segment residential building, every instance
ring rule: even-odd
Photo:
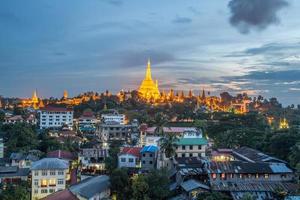
[[[62,126],[66,126],[70,129],[72,129],[73,125],[73,110],[69,108],[59,107],[51,107],[50,106],[42,108],[38,111],[39,115],[39,128],[42,129],[48,129],[46,128],[54,129],[58,129],[64,127]]]
[[[141,166],[143,170],[151,170],[156,168],[157,157],[158,153],[158,147],[156,146],[150,145],[152,146],[147,146],[143,147],[141,151],[140,150],[141,156]]]
[[[16,166],[20,168],[30,168],[32,163],[40,159],[39,158],[37,155],[36,155],[32,153],[26,153],[28,154],[20,153],[11,153],[11,154],[9,158],[10,162],[11,162],[11,166]]]
[[[125,116],[124,114],[120,114],[116,112],[115,113],[103,114],[101,116],[102,122],[106,124],[117,123],[123,125],[125,124]]]
[[[31,168],[32,178],[32,200],[40,199],[60,190],[64,190],[66,187],[66,181],[69,179],[68,174],[69,165],[68,161],[63,160],[56,158],[44,158],[40,160],[33,163]]]
[[[197,132],[197,129],[194,127],[163,127],[163,132],[166,133],[170,134],[174,134],[180,137],[184,135],[183,134],[187,131],[190,131]],[[156,135],[155,131],[157,127],[148,127],[145,131],[146,135],[148,136],[152,135]]]
[[[6,116],[5,119],[4,124],[8,124],[23,123],[27,123],[32,125],[36,125],[37,124],[37,120],[34,114],[31,114],[27,116],[16,115],[12,116]]]
[[[128,124],[124,125],[116,123],[111,123],[113,124],[101,124],[100,127],[100,136],[102,140],[103,141],[108,142],[106,141],[111,141],[116,140],[130,142],[131,140],[131,135],[134,134],[138,134],[138,126],[134,124]]]
[[[202,137],[202,132],[193,130],[186,130],[176,143],[177,143],[176,152],[176,157],[205,157],[206,154],[206,150],[208,142],[206,139],[207,138]]]
[[[29,176],[30,170],[29,168],[20,168],[17,166],[0,166],[0,183],[4,184],[8,183],[12,183],[16,184],[21,182],[22,181],[27,181]]]
[[[121,151],[119,155],[118,156],[118,164],[119,168],[125,167],[128,168],[140,168],[141,166],[141,159],[140,152],[142,148],[138,147],[124,147]]]
[[[76,184],[71,186],[70,188],[60,191],[50,195],[43,199],[44,200],[100,200],[109,199],[110,195],[110,181],[108,176],[104,175],[100,176],[98,176],[87,178]]]
[[[78,127],[80,131],[85,132],[92,132],[96,131],[96,124],[99,122],[92,111],[84,111],[82,115],[79,117],[78,122]]]
[[[108,155],[108,150],[109,149],[98,146],[86,146],[88,147],[81,148],[79,154],[79,161],[82,165],[82,173],[95,173],[99,172],[99,173],[104,170],[105,170],[105,165],[104,163],[105,159]]]

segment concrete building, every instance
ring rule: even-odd
[[[125,124],[125,115],[123,114],[113,113],[109,113],[111,114],[102,114],[101,117],[103,123],[108,124],[113,123],[117,123],[123,125]]]
[[[73,110],[69,108],[57,107],[44,107],[38,111],[39,115],[39,128],[42,129],[48,129],[46,128],[54,129],[58,129],[64,127],[62,126],[66,126],[70,129],[72,129],[73,125]]]
[[[124,125],[116,123],[111,123],[113,124],[101,124],[99,128],[100,130],[100,136],[102,140],[103,141],[107,142],[108,141],[118,140],[121,141],[130,142],[132,134],[138,134],[138,127],[139,126],[130,124]]]
[[[141,166],[143,170],[151,170],[156,168],[157,157],[158,153],[158,147],[156,146],[150,145],[152,146],[147,146],[143,147],[140,153],[141,153]]]
[[[124,147],[118,157],[118,167],[120,168],[124,167],[129,168],[139,168],[141,167],[141,163],[140,161],[141,159],[140,152],[142,148],[138,147]]]
[[[69,164],[67,161],[56,158],[45,158],[40,160],[33,163],[31,168],[32,176],[32,200],[40,199],[60,190],[64,190],[66,187],[66,181],[69,179],[68,174]]]
[[[79,117],[78,122],[78,126],[80,131],[85,132],[94,132],[96,129],[96,124],[99,122],[92,111],[84,111],[82,115]]]
[[[177,143],[176,153],[176,157],[205,157],[206,153],[206,150],[208,142],[206,139],[207,138],[202,137],[202,133],[198,131],[190,130],[183,132],[183,137],[179,138],[178,142]]]

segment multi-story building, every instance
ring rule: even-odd
[[[78,120],[78,126],[80,131],[85,132],[94,132],[96,129],[96,125],[98,122],[97,118],[95,116],[92,111],[86,111],[85,110]]]
[[[39,113],[39,128],[42,129],[46,129],[48,128],[53,129],[57,129],[63,127],[61,126],[66,126],[70,129],[72,129],[73,125],[73,110],[69,108],[57,107],[48,107],[50,106],[42,108],[38,111]]]
[[[152,146],[145,146],[141,151],[141,165],[142,169],[147,170],[151,170],[156,168],[156,164],[158,152],[158,147],[156,146],[150,145]]]
[[[103,141],[112,141],[114,140],[125,141],[129,142],[131,139],[132,134],[138,134],[138,126],[134,124],[128,124],[124,125],[116,123],[111,123],[113,124],[101,124],[100,127],[99,127],[102,140]]]
[[[40,199],[60,190],[64,190],[66,187],[66,181],[69,179],[68,174],[69,165],[68,161],[63,160],[56,158],[45,158],[40,160],[33,163],[31,168],[32,176],[32,200]]]
[[[140,154],[141,148],[139,147],[124,147],[118,157],[118,164],[119,168],[123,167],[130,168],[139,168],[141,167],[140,158],[141,157]]]
[[[102,114],[101,117],[103,122],[107,124],[111,123],[115,123],[113,122],[123,125],[125,124],[125,116],[124,114],[112,113],[110,114]]]
[[[207,138],[202,137],[202,133],[200,131],[188,130],[190,131],[185,131],[183,137],[179,138],[179,139],[177,142],[176,153],[176,157],[205,157],[206,150],[208,142],[206,139]]]

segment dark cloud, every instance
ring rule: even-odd
[[[192,19],[187,17],[185,17],[175,16],[177,17],[173,20],[171,21],[174,23],[183,24],[187,24],[192,22]]]
[[[286,0],[231,0],[228,5],[230,9],[231,13],[230,23],[234,26],[243,34],[249,33],[252,28],[259,30],[262,30],[268,27],[269,25],[279,23],[279,20],[277,16],[278,11],[289,4]]]
[[[242,78],[246,79],[257,80],[261,80],[280,81],[295,81],[299,80],[300,74],[300,70],[288,70],[284,71],[264,71],[266,72],[258,71],[251,72],[248,74],[243,76]]]

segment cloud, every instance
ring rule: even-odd
[[[288,5],[288,2],[285,0],[231,0],[228,5],[231,12],[230,23],[239,30],[240,33],[245,34],[249,33],[251,29],[262,30],[273,24],[278,24],[279,22],[277,15],[280,10]]]
[[[173,20],[172,21],[173,23],[180,24],[187,24],[192,22],[192,19],[187,17],[185,17],[175,16],[177,17]]]

